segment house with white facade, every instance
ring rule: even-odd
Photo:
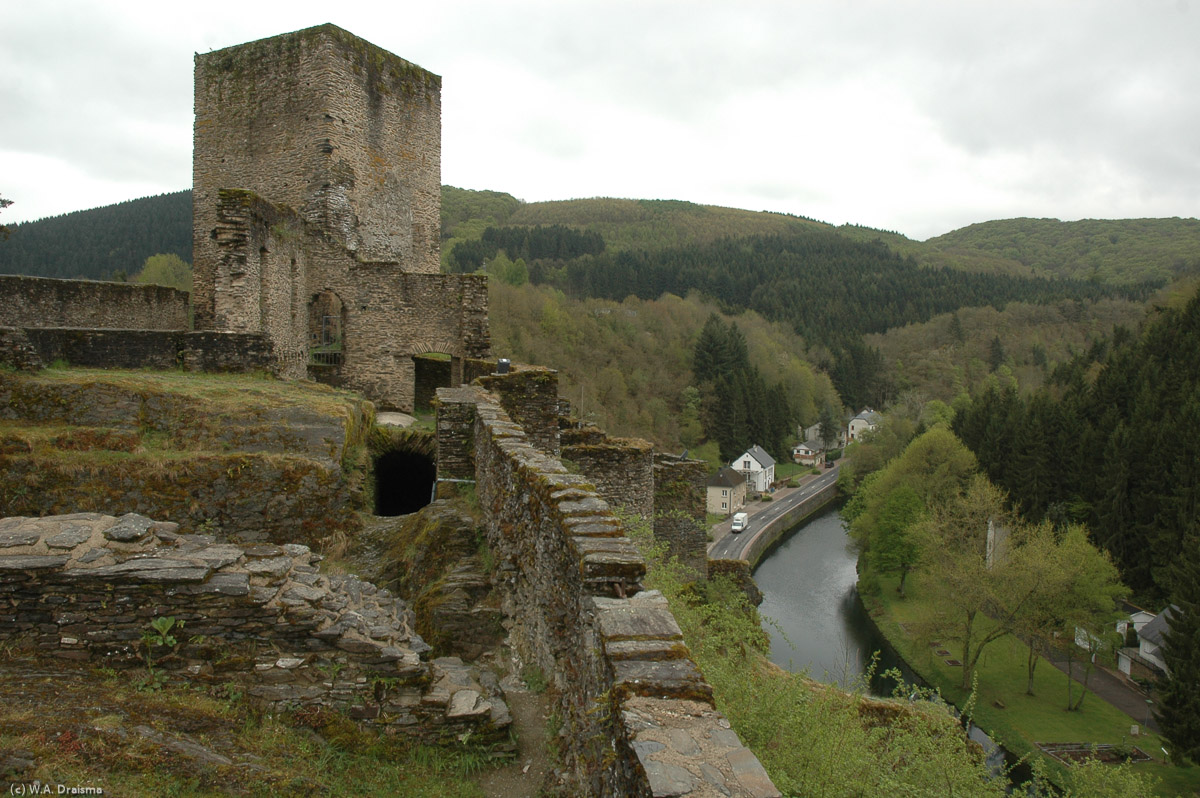
[[[804,465],[812,466],[824,459],[824,451],[822,445],[819,440],[809,441],[799,444],[793,448],[792,455],[794,462]]]
[[[729,515],[738,511],[745,503],[747,492],[747,482],[741,474],[729,467],[723,467],[707,481],[707,512],[716,514]]]
[[[866,407],[863,411],[858,414],[848,423],[847,434],[850,441],[857,441],[863,433],[877,429],[882,420],[881,414]]]
[[[1118,669],[1127,675],[1153,677],[1169,673],[1169,669],[1162,657],[1161,649],[1164,635],[1170,630],[1168,624],[1174,612],[1179,612],[1179,607],[1172,605],[1137,629],[1138,646],[1135,650],[1131,647],[1121,649],[1118,655]]]
[[[730,467],[741,473],[749,489],[753,491],[762,492],[768,491],[775,480],[775,469],[776,461],[764,450],[756,444],[734,460]]]

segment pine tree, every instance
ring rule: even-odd
[[[1163,659],[1170,673],[1160,691],[1158,718],[1165,735],[1172,745],[1172,756],[1177,762],[1190,761],[1200,765],[1200,527],[1192,529],[1185,543],[1182,556],[1177,558],[1172,573],[1174,584],[1173,606],[1162,648]]]

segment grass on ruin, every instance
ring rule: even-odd
[[[490,764],[484,753],[412,744],[402,737],[364,730],[341,714],[325,710],[269,715],[242,698],[234,686],[138,688],[137,672],[71,670],[32,660],[21,661],[7,652],[0,657],[0,691],[7,697],[0,705],[0,755],[34,761],[31,769],[0,774],[0,781],[28,783],[36,779],[52,787],[101,787],[106,795],[137,796],[243,795],[247,796],[384,795],[475,798],[484,795],[473,778]],[[186,741],[232,762],[208,761],[169,748],[144,733],[147,727],[173,741]]]
[[[1182,768],[1164,762],[1161,747],[1164,743],[1157,735],[1129,736],[1131,725],[1137,722],[1089,691],[1079,711],[1066,711],[1067,676],[1043,659],[1035,668],[1034,697],[1026,695],[1028,647],[1010,635],[988,645],[978,663],[974,717],[977,723],[1014,754],[1037,756],[1035,742],[1076,742],[1136,746],[1156,758],[1156,762],[1136,764],[1134,769],[1160,780],[1156,795],[1170,796],[1195,795],[1200,788],[1200,768]],[[863,598],[879,627],[904,660],[951,702],[960,706],[969,696],[960,686],[961,667],[947,665],[922,629],[932,617],[933,607],[923,599],[919,578],[909,577],[906,600],[898,597],[895,578],[881,578],[881,594]],[[954,641],[935,639],[955,658],[961,657],[961,646]],[[1047,769],[1061,778],[1065,768],[1046,757]],[[1074,695],[1078,697],[1079,687],[1076,683]]]
[[[143,370],[93,369],[59,366],[45,369],[33,374],[22,373],[5,375],[9,378],[51,384],[108,385],[123,389],[132,395],[170,394],[204,403],[209,412],[257,407],[283,407],[302,406],[332,413],[340,412],[348,402],[360,402],[361,396],[313,382],[278,380],[266,373],[238,374]]]

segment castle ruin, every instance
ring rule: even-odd
[[[387,409],[413,410],[415,376],[414,355],[435,351],[452,357],[451,384],[463,382],[462,359],[486,357],[490,351],[485,277],[440,274],[440,78],[335,26],[328,24],[196,56],[193,172],[194,274],[193,304],[196,329],[261,334],[269,340],[280,377],[315,379],[361,391]]]

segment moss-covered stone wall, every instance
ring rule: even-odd
[[[12,275],[0,275],[0,327],[171,330],[185,330],[188,326],[188,293],[158,285],[57,279]]]
[[[614,439],[599,443],[578,444],[562,447],[562,457],[573,465],[594,484],[598,493],[611,505],[642,519],[650,519],[654,514],[654,487],[653,446],[647,441],[636,439]]]
[[[653,467],[654,477],[654,533],[657,540],[667,543],[669,556],[677,558],[701,578],[706,578],[708,573],[706,507],[707,464],[702,461],[683,459],[673,455],[660,453],[655,455]]]
[[[642,589],[645,564],[617,518],[586,476],[572,473],[504,410],[502,397],[520,395],[528,384],[518,372],[511,390],[504,390],[505,377],[484,378],[474,386],[438,392],[439,448],[472,455],[478,501],[484,516],[488,543],[495,559],[513,644],[524,661],[538,665],[549,678],[563,724],[559,739],[573,796],[779,796],[761,765],[712,706],[711,689],[689,656],[677,624],[661,594]],[[451,439],[470,428],[472,442]],[[443,413],[455,421],[442,425]]]

